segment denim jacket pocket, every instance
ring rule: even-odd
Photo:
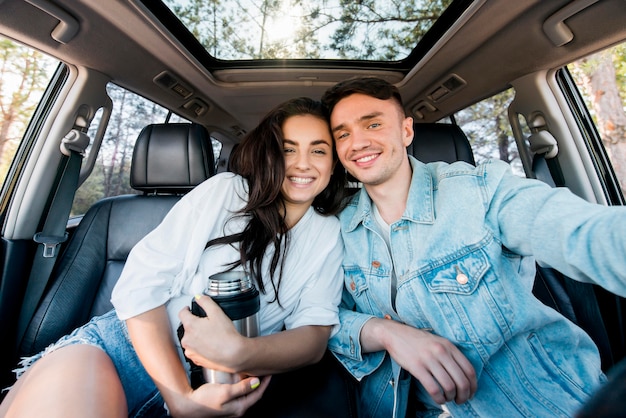
[[[489,262],[485,254],[480,251],[473,252],[457,258],[450,262],[443,263],[422,275],[424,281],[431,292],[435,293],[439,293],[443,292],[464,295],[472,294],[477,288],[482,278],[489,268]]]
[[[419,273],[420,281],[427,292],[418,294],[418,290],[413,288],[416,297],[422,300],[423,312],[434,326],[434,332],[454,341],[487,348],[492,353],[511,333],[510,325],[515,313],[507,296],[506,285],[496,275],[488,254],[487,244],[481,242],[475,245],[429,262],[430,269]]]

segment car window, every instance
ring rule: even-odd
[[[139,193],[130,187],[130,165],[135,142],[142,128],[153,123],[182,123],[190,121],[170,112],[165,108],[145,98],[112,83],[108,83],[107,91],[113,103],[113,110],[107,124],[102,142],[95,160],[94,168],[76,192],[70,216],[74,217],[82,215],[98,200],[103,198],[125,194]],[[90,126],[88,134],[90,138],[94,138],[102,120],[103,111],[99,110]],[[211,136],[216,165],[219,158],[222,145],[220,141]],[[85,159],[89,159],[91,150],[89,148]]]
[[[626,44],[621,44],[614,47],[594,54],[574,62],[567,67],[581,94],[589,111],[623,193],[626,189]]]
[[[33,115],[42,99],[47,87],[52,79],[54,73],[60,62],[35,50],[0,36],[0,183],[4,183],[11,165]]]
[[[441,122],[456,123],[467,136],[470,142],[477,165],[489,159],[499,159],[510,164],[513,172],[518,176],[526,177],[508,117],[508,108],[515,95],[515,89],[511,88],[500,93],[487,98],[454,114],[451,118],[447,118]]]

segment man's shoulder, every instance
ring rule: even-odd
[[[436,162],[430,163],[425,165],[426,169],[430,172],[433,179],[442,179],[459,176],[466,176],[486,178],[487,177],[500,177],[511,171],[510,165],[503,161],[495,159],[489,159],[480,163],[475,166],[465,162],[453,162],[455,163]]]

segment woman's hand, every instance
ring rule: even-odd
[[[235,384],[205,384],[194,390],[190,387],[188,378],[174,344],[165,305],[159,307],[127,320],[128,331],[136,351],[143,365],[154,381],[173,416],[195,417],[218,416],[240,416],[261,397],[270,379],[265,377],[262,381],[255,377],[249,377]],[[196,318],[188,312],[190,316]]]
[[[241,416],[254,404],[261,398],[270,381],[271,377],[269,376],[260,380],[255,377],[250,377],[233,384],[204,384],[195,390],[191,392],[183,399],[176,399],[176,405],[168,405],[173,416],[190,417],[236,417]]]
[[[209,296],[198,296],[195,301],[205,310],[207,317],[200,318],[194,315],[186,307],[179,312],[179,317],[185,330],[181,343],[187,357],[196,364],[203,367],[234,373],[241,373],[251,376],[263,376],[287,371],[315,363],[321,359],[324,354],[332,326],[303,326],[269,335],[252,338],[241,336],[219,306]]]
[[[196,364],[203,367],[220,370],[232,373],[242,372],[240,368],[242,355],[246,351],[247,338],[243,337],[235,328],[232,322],[217,304],[209,296],[196,296],[196,302],[206,313],[206,317],[198,317],[192,314],[188,308],[182,309],[178,314],[185,331],[181,343],[187,357]]]

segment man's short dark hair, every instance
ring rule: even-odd
[[[358,77],[345,80],[328,89],[324,94],[321,100],[331,114],[336,104],[341,100],[353,94],[362,94],[382,100],[394,99],[404,114],[404,109],[402,99],[399,91],[397,87],[383,79],[376,77],[371,77]]]

